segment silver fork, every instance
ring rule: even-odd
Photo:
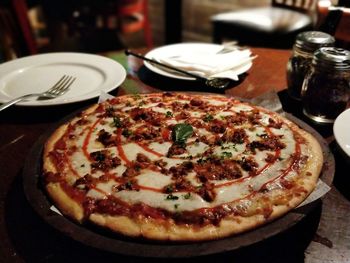
[[[55,98],[64,94],[68,91],[69,88],[76,79],[76,78],[72,76],[64,75],[49,89],[46,91],[41,93],[37,93],[27,94],[7,102],[0,106],[0,111],[5,109],[12,105],[17,103],[30,97],[38,97],[37,100],[40,99],[51,99]]]

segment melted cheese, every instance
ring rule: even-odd
[[[254,191],[258,191],[264,186],[268,189],[278,189],[282,188],[277,178],[283,176],[290,179],[297,175],[293,170],[284,175],[292,161],[291,156],[295,153],[296,144],[292,130],[285,124],[279,129],[269,128],[269,132],[277,136],[282,136],[281,141],[287,146],[279,151],[279,159],[270,165],[266,161],[268,154],[276,155],[271,151],[261,151],[257,150],[254,159],[258,165],[257,170],[261,172],[259,175],[251,177],[247,171],[242,171],[243,177],[232,181],[228,180],[212,181],[215,185],[216,199],[212,202],[207,202],[194,192],[186,196],[187,192],[173,192],[171,198],[168,198],[169,194],[160,191],[165,187],[175,182],[172,176],[163,174],[150,169],[142,169],[134,178],[141,188],[139,191],[129,190],[113,191],[114,187],[118,186],[117,182],[113,180],[105,183],[98,183],[95,188],[89,190],[87,196],[95,198],[103,198],[107,195],[111,194],[120,199],[131,204],[144,203],[152,207],[165,209],[172,212],[183,211],[190,211],[201,208],[218,206],[241,198],[241,206],[249,206],[249,200],[242,199],[248,196]],[[192,156],[194,163],[209,149],[208,145],[202,142],[194,143],[195,137],[189,139],[185,154],[171,158],[166,157],[172,142],[150,142],[145,148],[134,142],[129,142],[123,137],[121,148],[128,162],[122,158],[118,149],[114,146],[107,149],[112,155],[121,158],[121,164],[108,172],[120,178],[127,168],[128,163],[135,161],[138,154],[142,153],[152,161],[164,161],[166,170],[177,166],[192,159],[187,157]],[[83,151],[85,141],[91,136],[86,148],[89,153],[104,148],[101,143],[97,142],[98,132],[103,129],[111,134],[115,134],[115,129],[112,118],[106,118],[104,123],[97,129],[88,130],[78,126],[74,132],[77,138],[72,145],[77,146],[77,150],[70,157],[72,167],[80,177],[90,173],[97,178],[104,173],[100,171],[92,172],[90,165],[83,165],[89,162]],[[246,152],[246,142],[241,144],[226,142],[212,148],[214,155],[239,160],[245,156],[252,156]],[[246,132],[249,142],[260,141],[263,134],[268,134],[267,129],[263,127],[245,125],[235,125],[234,129],[243,128]],[[229,110],[216,112],[213,117],[220,120],[234,112],[251,111],[252,107],[245,104],[236,104]],[[150,108],[154,111],[166,114],[169,111],[175,114],[170,107],[171,99],[165,107],[159,107],[157,103],[142,104],[141,108]],[[194,171],[190,171],[184,178],[195,187],[203,185],[198,179]],[[194,131],[199,136],[210,138],[214,135],[203,127]],[[269,118],[274,118],[266,113],[261,113],[262,117],[259,121],[266,127],[269,123]],[[216,106],[224,105],[227,101],[220,99],[210,99],[210,104]],[[191,111],[190,115],[194,118],[202,118],[207,113],[200,111]],[[128,111],[136,106],[125,107],[120,104],[113,107],[122,111],[128,115]],[[174,118],[166,119],[167,125],[178,123]],[[142,124],[133,121],[132,127],[127,127],[133,129]],[[307,154],[307,148],[301,145],[301,154]],[[94,123],[98,119],[91,117],[89,122]],[[179,99],[178,102],[185,104],[187,100]]]
[[[153,207],[165,209],[169,211],[175,212],[180,211],[190,211],[198,209],[205,207],[209,207],[212,205],[204,200],[196,194],[191,194],[190,198],[186,199],[185,198],[186,193],[173,193],[172,196],[174,196],[178,199],[168,199],[169,194],[158,193],[153,191],[145,190],[141,190],[139,191],[121,191],[114,194],[117,197],[127,202],[132,204],[136,204],[141,202]]]
[[[158,153],[165,156],[167,153],[171,145],[171,143],[169,142],[165,142],[161,143],[157,142],[152,142],[149,144],[149,148]]]
[[[138,184],[142,186],[154,188],[161,189],[168,185],[172,183],[172,181],[171,176],[164,175],[164,174],[147,169],[146,169],[142,171],[142,172],[138,177],[137,175],[137,180]]]
[[[133,161],[135,161],[138,154],[141,153],[145,155],[151,160],[156,160],[157,158],[158,157],[154,154],[148,151],[147,151],[142,147],[135,143],[127,143],[122,146],[124,152],[128,160]]]

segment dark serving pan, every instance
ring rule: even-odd
[[[183,243],[165,242],[158,242],[127,238],[123,236],[112,233],[98,227],[89,224],[81,225],[72,221],[65,217],[51,210],[52,203],[46,193],[42,185],[41,179],[42,165],[42,155],[44,144],[53,131],[62,124],[72,118],[76,114],[72,114],[63,120],[57,123],[36,141],[25,161],[23,172],[23,185],[25,194],[29,202],[33,208],[46,222],[57,230],[75,240],[81,242],[86,245],[107,251],[130,256],[161,258],[182,258],[200,256],[221,253],[236,250],[262,241],[287,230],[305,218],[315,207],[315,202],[293,210],[272,222],[250,231],[230,237],[218,240],[202,242]],[[326,142],[323,137],[307,124],[292,115],[286,114],[286,117],[315,136],[322,147],[325,161],[320,178],[328,185],[330,186],[332,182],[335,170],[334,158]]]

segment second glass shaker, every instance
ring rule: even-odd
[[[287,75],[288,93],[290,97],[297,100],[301,100],[301,90],[305,75],[309,71],[314,51],[321,47],[330,46],[334,46],[335,39],[330,35],[326,33],[317,31],[307,31],[301,33],[297,35],[295,43],[293,47],[293,52],[287,64]]]
[[[331,47],[324,47],[317,50],[314,54],[311,69],[305,78],[302,89],[303,113],[312,120],[319,123],[333,123],[337,116],[346,109],[350,100],[350,51],[344,49]]]

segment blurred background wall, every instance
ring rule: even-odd
[[[183,41],[189,42],[190,41],[195,41],[212,42],[212,29],[210,21],[210,17],[218,13],[250,7],[269,5],[270,1],[268,0],[182,0],[182,33]],[[155,44],[161,46],[164,42],[164,0],[149,0],[149,4],[150,18],[152,26]]]

